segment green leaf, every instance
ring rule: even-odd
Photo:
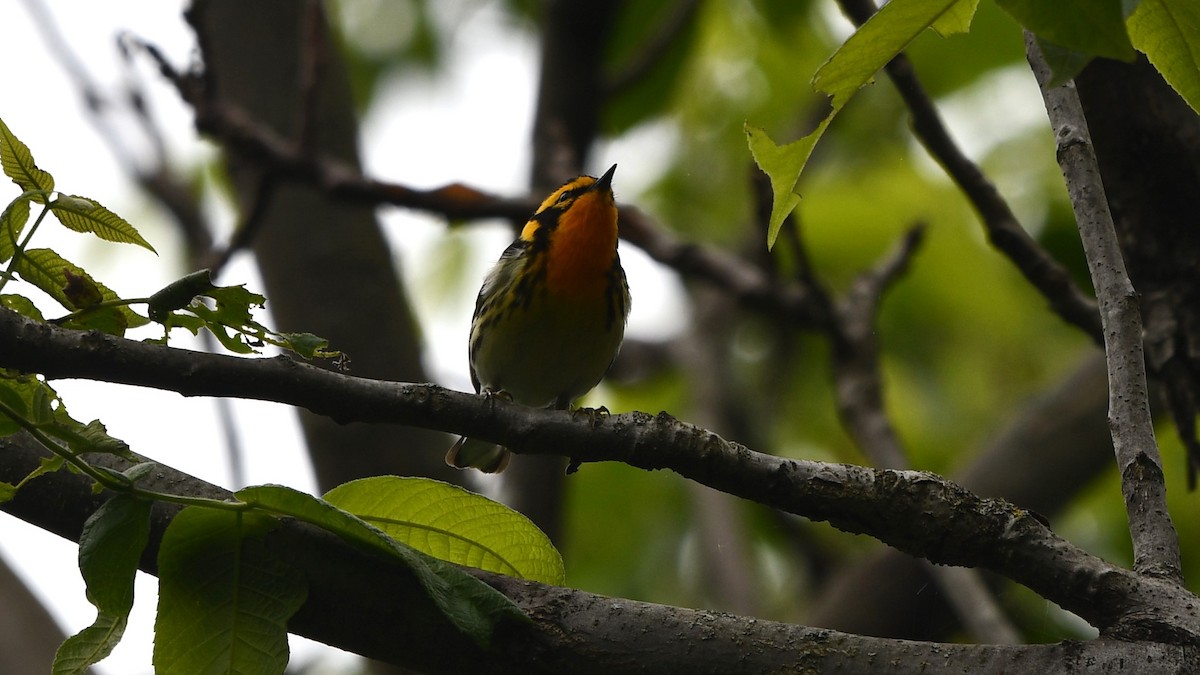
[[[206,294],[216,288],[211,279],[211,272],[207,269],[202,269],[172,282],[149,297],[148,312],[151,319],[160,323],[164,321],[170,312],[187,307],[196,296]]]
[[[302,604],[307,594],[304,576],[267,552],[260,539],[279,523],[267,514],[188,506],[173,519],[164,536],[158,555],[160,585],[153,657],[156,675],[192,675],[196,673],[283,673],[288,663],[287,621]]]
[[[15,136],[0,118],[0,164],[5,174],[24,191],[40,191],[49,192],[54,190],[54,179],[49,173],[38,168],[28,147]],[[32,196],[33,201],[45,204],[46,194]]]
[[[856,31],[817,72],[813,79],[813,87],[832,96],[833,115],[837,113],[856,92],[873,79],[874,75],[905,48],[908,44],[925,30],[947,15],[952,18],[944,20],[953,25],[962,21],[961,0],[894,0],[885,5]]]
[[[151,501],[121,494],[104,503],[85,523],[79,542],[79,566],[87,587],[88,598],[97,607],[98,615],[92,625],[66,640],[57,651],[52,671],[55,675],[83,673],[87,668],[108,656],[121,638],[134,600],[134,581],[139,561],[149,539]]]
[[[1094,57],[1088,54],[1063,47],[1041,38],[1036,38],[1044,59],[1051,71],[1051,75],[1045,86],[1047,90],[1060,86],[1071,80],[1081,72],[1091,61]]]
[[[5,379],[0,379],[0,403],[9,410],[6,412],[0,409],[0,437],[10,435],[20,431],[24,428],[9,415],[15,415],[20,418],[28,417],[30,399],[25,394],[25,383],[17,380]]]
[[[127,495],[119,495],[104,503],[85,523],[79,542],[79,562],[82,575],[87,585],[89,598],[98,609],[118,614],[127,614],[133,606],[135,572],[149,537],[151,501]]]
[[[1143,52],[1164,78],[1194,110],[1200,113],[1200,4],[1193,0],[1142,0],[1128,20],[1129,33],[1135,47]]]
[[[968,25],[978,2],[961,0],[893,0],[885,5],[857,30],[818,70],[813,79],[814,88],[831,96],[831,110],[814,131],[798,141],[781,146],[777,145],[761,130],[747,124],[745,128],[751,152],[757,164],[770,178],[773,194],[772,210],[768,226],[768,248],[772,248],[784,221],[799,202],[796,185],[813,149],[834,118],[860,88],[869,83],[878,72],[924,30],[936,25],[940,31],[953,32]]]
[[[1127,61],[1133,60],[1135,53],[1125,26],[1125,3],[1121,0],[997,0],[997,4],[1011,15],[1023,26],[1038,36],[1063,47],[1088,54]]]
[[[280,335],[285,342],[286,346],[298,355],[306,359],[311,359],[319,356],[324,357],[334,356],[337,352],[331,352],[326,350],[330,342],[326,339],[311,333],[301,332],[303,333],[284,333]]]
[[[6,262],[11,259],[15,252],[18,244],[20,235],[28,221],[30,213],[30,202],[35,196],[31,193],[25,193],[13,200],[0,215],[0,263]]]
[[[801,199],[795,188],[800,175],[816,143],[833,118],[832,112],[812,134],[784,146],[777,146],[763,130],[746,124],[745,128],[751,153],[757,165],[769,178],[773,194],[772,210],[769,222],[767,245],[769,249],[773,247],[784,221]]]
[[[107,241],[134,244],[155,252],[154,248],[144,239],[130,223],[97,202],[88,198],[72,195],[62,195],[50,203],[50,208],[62,224],[68,228],[77,232],[89,232]]]
[[[503,620],[527,621],[528,617],[509,599],[481,581],[451,565],[401,544],[361,519],[322,500],[287,487],[270,485],[249,487],[235,493],[237,498],[256,507],[287,515],[330,531],[352,544],[382,554],[403,564],[425,589],[429,597],[455,627],[485,648],[490,643],[496,624]]]
[[[0,305],[6,308],[17,312],[27,317],[35,320],[41,322],[45,320],[39,309],[34,304],[31,300],[23,296],[14,294],[4,294],[0,296]]]
[[[947,37],[951,35],[969,32],[974,17],[980,0],[959,0],[929,26],[941,37]]]
[[[98,289],[104,301],[115,301],[120,299],[115,292],[96,281],[84,270],[63,258],[51,249],[30,249],[16,259],[14,271],[25,280],[49,295],[69,310],[84,309],[75,304],[68,292],[68,272],[87,281]],[[145,325],[149,321],[125,306],[107,308],[87,314],[79,321],[67,321],[64,325],[73,328],[88,328],[113,327],[113,323],[121,326],[121,331],[105,331],[118,335],[122,334],[124,327],[134,327]]]
[[[562,558],[545,534],[523,515],[501,504],[453,485],[431,479],[379,476],[352,481],[335,488],[324,496],[325,500],[377,527],[391,537],[422,552],[450,562],[560,586],[565,580]]]
[[[6,482],[0,481],[0,504],[2,504],[12,500],[15,496],[17,492],[17,486]]]
[[[52,675],[84,675],[92,665],[106,658],[120,641],[127,626],[128,617],[100,611],[93,623],[76,634],[66,639],[56,652],[52,668]]]

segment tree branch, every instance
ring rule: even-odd
[[[1197,647],[1113,640],[1028,646],[958,645],[874,638],[736,616],[601,596],[478,571],[472,573],[513,600],[533,620],[528,624],[501,624],[491,647],[486,651],[448,626],[411,576],[391,562],[346,544],[332,535],[302,523],[287,520],[265,540],[269,551],[301,572],[309,582],[306,602],[289,622],[289,631],[370,657],[432,673],[571,673],[606,675],[652,671],[727,674],[843,669],[847,672],[880,672],[881,664],[921,664],[923,673],[1007,670],[1018,661],[1031,672],[1123,672],[1130,662],[1175,672],[1190,672],[1200,663]],[[95,496],[86,477],[62,471],[32,480],[3,510],[75,541],[86,519],[109,495]],[[24,434],[0,439],[0,480],[16,482],[35,466],[46,452]],[[226,491],[160,464],[146,479],[146,487],[219,498],[229,496]],[[142,570],[155,574],[158,543],[178,508],[160,503],[153,509],[150,544],[141,561]],[[130,464],[108,455],[92,459],[120,471]]]
[[[1109,380],[1109,420],[1133,542],[1136,571],[1182,581],[1178,537],[1168,511],[1162,463],[1155,438],[1148,400],[1142,325],[1138,297],[1128,275],[1106,198],[1085,118],[1073,82],[1046,90],[1051,73],[1032,34],[1025,34],[1028,59],[1039,82],[1058,144],[1057,155],[1068,189],[1100,307]]]
[[[1103,338],[1094,301],[1075,286],[1066,270],[1027,233],[996,188],[976,165],[957,146],[943,124],[935,106],[917,79],[911,63],[904,54],[900,54],[884,68],[912,114],[913,131],[922,144],[958,185],[979,214],[991,243],[1007,256],[1032,285],[1045,297],[1054,311],[1066,321],[1081,329],[1099,344]],[[873,0],[838,0],[844,11],[856,24],[863,24],[876,10]]]
[[[406,384],[345,376],[285,358],[251,359],[193,352],[91,332],[69,331],[34,321],[8,310],[0,310],[0,366],[57,378],[86,378],[166,389],[186,395],[224,396],[286,402],[343,423],[352,421],[401,424],[464,434],[502,444],[519,453],[562,455],[564,450],[577,462],[618,461],[647,470],[666,468],[709,487],[815,520],[825,520],[845,531],[870,535],[894,547],[937,563],[989,568],[1027,586],[1113,636],[1141,635],[1150,628],[1200,641],[1200,601],[1176,585],[1120,569],[1059,538],[1032,514],[1001,500],[983,499],[944,479],[925,472],[897,471],[787,459],[762,454],[662,413],[656,416],[636,412],[609,416],[589,416],[523,407],[497,399],[451,391],[431,384]]]

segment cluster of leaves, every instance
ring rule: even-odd
[[[31,480],[64,467],[92,479],[97,492],[106,489],[116,494],[89,518],[80,540],[79,565],[98,615],[92,625],[66,640],[57,653],[53,673],[80,673],[109,654],[122,637],[133,602],[133,580],[151,529],[151,508],[160,501],[184,506],[167,527],[158,552],[159,596],[154,657],[156,672],[282,673],[288,661],[287,621],[307,597],[307,580],[264,547],[263,537],[286,518],[306,522],[336,534],[353,545],[389,558],[413,575],[450,623],[481,645],[487,645],[498,621],[527,619],[509,599],[446,561],[553,584],[564,582],[563,560],[544,534],[525,517],[497,503],[453,486],[428,479],[376,477],[345,484],[319,498],[281,486],[253,486],[220,500],[160,492],[143,484],[158,468],[134,455],[125,443],[108,435],[100,421],[84,424],[72,419],[59,395],[39,376],[0,368],[0,436],[25,431],[53,454],[17,484],[0,483],[0,503],[10,500]],[[242,355],[270,343],[306,357],[337,357],[317,335],[276,333],[255,321],[250,312],[265,300],[241,287],[216,287],[206,270],[185,277],[144,299],[123,299],[52,250],[29,248],[30,239],[50,212],[66,227],[111,241],[153,249],[128,222],[91,199],[56,192],[53,176],[37,167],[28,148],[0,120],[0,163],[22,192],[0,215],[0,263],[7,263],[0,286],[19,279],[45,292],[70,312],[50,323],[119,335],[152,322],[164,327],[163,342],[174,327],[210,331],[225,348]],[[29,297],[0,294],[3,307],[40,321],[46,321]],[[88,460],[98,454],[115,455],[133,464],[121,472]],[[31,203],[44,207],[30,226]],[[145,317],[129,307],[137,303],[148,306]]]
[[[1132,61],[1138,52],[1144,53],[1165,79],[1195,110],[1200,111],[1200,75],[1196,55],[1200,53],[1200,5],[1190,0],[1075,0],[1068,2],[1043,2],[1039,0],[997,0],[998,4],[1036,37],[1053,71],[1051,86],[1067,81],[1081,71],[1096,56]],[[768,246],[773,246],[785,219],[801,200],[795,188],[815,145],[850,99],[921,33],[929,28],[943,36],[969,31],[980,0],[892,0],[870,18],[818,69],[811,81],[815,90],[830,96],[831,109],[813,132],[794,142],[779,147],[763,130],[746,124],[749,147],[760,168],[769,176],[774,197],[768,231]]]

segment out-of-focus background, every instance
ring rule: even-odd
[[[920,221],[927,234],[908,271],[885,297],[877,324],[886,409],[914,466],[956,477],[971,473],[982,453],[1054,403],[1103,417],[1103,380],[1088,374],[1096,346],[1053,314],[1008,261],[991,248],[967,200],[912,137],[900,99],[883,78],[859,94],[822,140],[802,181],[796,228],[815,277],[837,296]],[[594,174],[617,162],[616,195],[680,239],[705,244],[779,278],[796,277],[799,255],[790,234],[768,255],[744,121],[763,127],[779,142],[803,136],[823,112],[808,79],[852,29],[830,1],[662,1],[621,4],[606,31],[600,68],[605,96],[582,170]],[[158,249],[160,256],[47,227],[37,237],[125,297],[145,296],[193,269],[176,217],[138,185],[130,170],[165,166],[182,183],[218,242],[230,236],[237,218],[235,188],[217,147],[195,132],[190,109],[141,52],[123,58],[117,44],[123,34],[154,44],[181,69],[198,60],[197,41],[179,2],[24,1],[0,7],[0,115],[64,191],[94,198],[125,217]],[[503,196],[524,196],[541,180],[533,133],[544,77],[546,4],[524,1],[336,0],[326,5],[352,93],[362,165],[369,176],[424,189],[458,181]],[[566,478],[548,522],[566,560],[569,585],[600,593],[823,626],[856,570],[878,558],[883,545],[689,485],[675,475],[601,463]],[[621,249],[634,299],[625,352],[611,377],[586,400],[615,412],[665,410],[765,452],[826,461],[867,463],[840,425],[833,402],[829,341],[795,322],[746,306],[702,280],[687,279],[625,242]],[[1029,232],[1089,286],[1040,97],[1026,64],[1019,27],[991,3],[982,3],[971,34],[944,39],[923,34],[908,52],[960,146],[995,182]],[[76,419],[100,419],[137,452],[226,487],[269,482],[319,491],[294,412],[280,405],[234,402],[225,414],[210,400],[102,383],[57,382],[56,386]],[[382,206],[374,209],[416,327],[412,344],[397,344],[434,382],[467,390],[466,337],[478,283],[513,234],[506,221],[450,223],[435,215]],[[1117,478],[1103,461],[1084,462],[1064,495],[1061,480],[1015,454],[1005,467],[1025,489],[1062,506],[1049,516],[1063,536],[1120,565],[1130,561]],[[75,566],[75,545],[0,514],[0,554],[69,635],[94,617]],[[1011,582],[996,584],[997,597],[1028,641],[1091,636],[1091,628]],[[98,673],[149,673],[155,580],[142,575],[128,636]],[[962,638],[929,584],[913,583],[904,620],[921,624],[922,637]],[[313,672],[343,672],[355,667],[355,659],[295,637],[292,662]],[[268,296],[267,325],[273,296],[251,253],[239,253],[219,278],[221,284],[243,283]],[[1188,509],[1175,431],[1160,432],[1175,506]],[[463,476],[473,487],[520,504],[521,484]],[[151,134],[120,102],[130,87],[144,95]],[[1068,427],[1068,413],[1049,413],[1063,443],[1089,442]],[[1197,539],[1190,519],[1178,519],[1186,562]],[[80,75],[109,103],[89,112]],[[437,462],[449,439],[436,437],[422,455]],[[286,24],[252,25],[267,40]],[[203,349],[200,340],[176,334],[174,345]],[[339,229],[329,223],[327,248],[339,248]],[[227,433],[230,423],[239,451],[232,458]],[[358,305],[351,310],[368,317],[378,308]]]

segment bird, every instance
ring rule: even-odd
[[[485,278],[476,301],[468,349],[471,380],[477,393],[505,398],[523,405],[565,410],[600,382],[620,349],[631,304],[629,287],[618,253],[618,214],[611,183],[617,167],[616,163],[598,178],[583,174],[563,184],[546,197]],[[447,452],[446,463],[457,468],[472,467],[486,473],[500,473],[510,464],[511,452],[502,446],[463,436]]]

